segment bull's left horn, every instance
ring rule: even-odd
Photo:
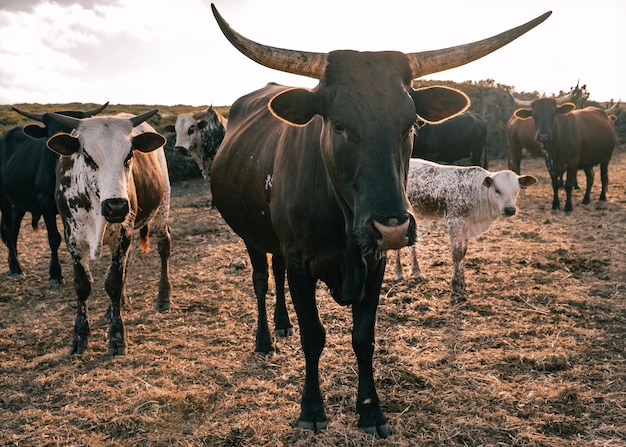
[[[91,117],[100,113],[109,105],[109,102],[106,102],[106,103],[91,110],[83,113],[84,117]]]
[[[131,124],[132,122],[133,127],[135,127],[142,123],[154,115],[158,112],[158,109],[154,109],[150,111],[134,117],[130,118]]]
[[[58,123],[63,124],[73,129],[77,129],[80,123],[81,123],[81,119],[76,118],[64,115],[55,112],[51,112],[47,115]]]
[[[408,53],[407,56],[411,67],[412,77],[415,78],[434,73],[457,67],[483,57],[509,43],[543,22],[553,13],[549,11],[542,15],[522,25],[499,34],[492,37],[471,43],[438,50],[413,53]]]
[[[264,66],[282,71],[318,79],[324,74],[327,61],[327,54],[292,50],[273,47],[260,44],[249,39],[234,31],[218,12],[214,4],[211,4],[212,11],[217,22],[224,35],[231,43],[236,48],[247,57]]]
[[[12,109],[16,112],[26,117],[30,118],[39,122],[43,122],[44,118],[44,114],[37,114],[20,110],[17,108],[13,106]]]

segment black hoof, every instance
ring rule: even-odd
[[[315,422],[298,420],[297,427],[301,429],[309,431],[313,431],[315,433],[319,433],[327,428],[327,421],[319,422]]]
[[[387,423],[379,426],[371,427],[361,427],[364,431],[372,436],[377,439],[386,439],[392,435],[392,431]]]

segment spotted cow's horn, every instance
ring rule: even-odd
[[[54,112],[49,112],[48,116],[58,123],[65,125],[73,129],[77,129],[80,123],[81,123],[81,119],[68,116],[64,115]]]

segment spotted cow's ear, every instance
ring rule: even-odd
[[[52,151],[60,155],[69,156],[79,151],[80,145],[79,139],[67,133],[58,133],[47,140],[47,147]]]
[[[135,136],[132,140],[132,148],[146,153],[153,151],[161,147],[166,143],[166,139],[161,135],[157,133],[151,132],[145,132]]]
[[[521,187],[525,187],[530,186],[536,183],[537,183],[538,180],[534,177],[530,175],[523,175],[518,177],[518,180]]]
[[[493,185],[494,181],[492,177],[490,176],[486,176],[483,181],[482,184],[486,187],[490,187]]]
[[[175,126],[170,124],[170,125],[165,126],[164,130],[168,132],[175,132]]]

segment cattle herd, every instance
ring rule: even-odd
[[[210,183],[214,204],[226,222],[244,242],[253,270],[252,278],[258,309],[255,352],[274,352],[265,303],[272,268],[276,289],[275,330],[281,337],[294,334],[285,303],[285,279],[296,312],[305,364],[304,384],[297,427],[318,432],[328,425],[318,371],[326,334],[318,312],[315,294],[317,282],[323,282],[338,305],[352,307],[352,345],[358,364],[357,410],[359,427],[377,438],[388,438],[392,433],[375,387],[373,363],[375,320],[388,251],[412,246],[413,277],[423,279],[415,253],[418,219],[444,219],[449,231],[453,264],[451,291],[452,300],[465,300],[464,260],[469,239],[486,231],[495,219],[515,215],[519,190],[537,182],[533,176],[519,174],[522,149],[544,157],[554,191],[552,210],[559,209],[558,191],[566,190],[565,212],[572,212],[571,195],[578,169],[586,173],[585,203],[589,203],[594,167],[600,165],[602,188],[600,201],[606,200],[609,163],[616,140],[612,114],[598,108],[575,109],[568,97],[517,101],[519,108],[506,126],[510,147],[508,170],[487,171],[486,125],[479,115],[467,111],[470,102],[464,93],[448,87],[411,88],[412,79],[466,64],[500,48],[543,22],[551,13],[490,38],[456,47],[419,53],[338,51],[317,53],[263,46],[235,32],[212,5],[214,16],[226,39],[248,58],[267,67],[320,80],[313,90],[270,84],[235,101],[226,120],[211,107],[199,113],[180,115],[168,130],[176,133],[175,151],[190,155]],[[51,252],[49,281],[64,284],[57,252],[62,239],[55,225],[57,213],[62,217],[66,245],[71,255],[77,311],[69,353],[84,354],[90,331],[87,304],[93,281],[88,264],[107,245],[112,255],[104,286],[109,298],[108,356],[125,355],[127,346],[122,310],[125,299],[126,268],[133,230],[139,229],[142,249],[148,250],[151,229],[157,238],[161,267],[156,310],[163,311],[170,308],[169,262],[171,238],[168,224],[170,188],[163,147],[166,139],[145,122],[158,111],[138,115],[99,116],[106,104],[88,112],[62,111],[37,115],[15,110],[45,126],[15,127],[0,138],[0,184],[1,236],[8,249],[9,274],[22,275],[17,250],[19,228],[26,211],[31,213],[34,227],[42,215],[46,225]],[[468,157],[472,166],[456,166],[451,164]],[[402,279],[401,262],[396,259],[396,280]]]

